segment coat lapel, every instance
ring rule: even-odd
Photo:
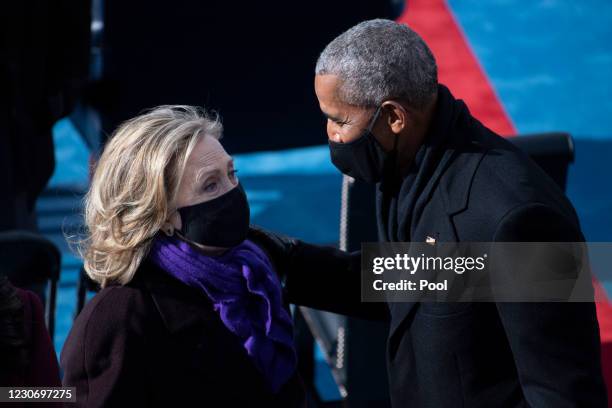
[[[423,225],[424,228],[418,228],[413,232],[414,242],[425,242],[428,236],[434,236],[437,242],[444,240],[448,242],[452,242],[452,237],[456,237],[451,219],[452,218],[448,216],[443,215],[436,220],[435,224],[431,224],[427,227]],[[393,338],[396,332],[405,320],[407,320],[413,310],[418,306],[419,302],[389,302],[388,305],[391,317],[389,336]]]
[[[467,208],[470,187],[477,168],[485,154],[486,150],[478,148],[460,152],[453,148],[449,148],[443,155],[439,166],[434,173],[419,198],[420,204],[415,205],[416,213],[410,226],[403,224],[400,232],[407,228],[411,230],[410,237],[413,242],[425,242],[428,236],[435,235],[437,242],[457,242],[458,240],[452,219],[453,215]],[[398,329],[408,317],[418,304],[418,302],[389,302],[389,309],[391,314],[390,335],[391,342]],[[442,200],[440,211],[434,217],[424,216],[426,207],[434,196]],[[438,189],[440,194],[436,194]]]
[[[165,326],[170,333],[175,333],[196,325],[201,324],[208,320],[216,318],[212,303],[206,296],[187,286],[170,276],[148,260],[144,260],[143,269],[138,272],[141,273],[140,281],[148,290]]]
[[[149,291],[154,304],[160,315],[164,325],[170,334],[182,339],[189,337],[185,331],[195,330],[198,347],[194,351],[192,363],[209,376],[212,369],[216,377],[239,383],[248,383],[251,388],[258,389],[265,389],[264,379],[257,369],[252,359],[248,356],[239,339],[224,326],[208,297],[203,293],[182,283],[169,275],[146,258],[134,285],[142,285]]]

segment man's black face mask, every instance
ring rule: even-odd
[[[238,245],[246,239],[250,221],[250,210],[246,196],[242,186],[238,184],[235,188],[212,200],[177,209],[181,218],[182,227],[179,231],[184,237],[194,242],[204,245],[225,248],[230,248]]]
[[[367,128],[356,140],[346,143],[341,143],[328,140],[332,163],[343,173],[355,179],[369,183],[375,183],[381,181],[384,173],[388,169],[396,155],[397,141],[396,137],[394,149],[390,152],[386,152],[372,133],[372,129],[380,114],[382,106],[379,106],[369,123]]]

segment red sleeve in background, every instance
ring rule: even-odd
[[[57,357],[49,334],[45,324],[44,313],[44,309],[41,301],[36,294],[30,291],[21,289],[17,289],[17,293],[24,305],[24,322],[26,330],[26,335],[29,340],[30,348],[30,363],[23,380],[23,386],[41,386],[60,387],[61,383],[59,373],[59,367]]]

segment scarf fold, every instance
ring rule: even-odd
[[[240,339],[242,345],[258,370],[262,373],[265,381],[273,393],[277,393],[295,372],[297,360],[293,339],[293,324],[289,314],[283,305],[281,294],[281,284],[268,258],[258,246],[248,240],[218,256],[213,257],[204,254],[187,242],[176,237],[168,237],[160,232],[155,239],[148,257],[162,269],[187,285],[201,290],[212,302],[224,325]]]

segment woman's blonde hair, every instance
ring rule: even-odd
[[[218,116],[210,114],[202,108],[179,105],[168,105],[155,108],[122,124],[113,134],[97,163],[89,190],[84,198],[85,237],[77,241],[77,250],[84,261],[84,267],[89,277],[103,287],[112,282],[123,284],[130,282],[142,260],[147,256],[153,238],[171,214],[188,158],[201,136],[221,138],[223,129]]]

